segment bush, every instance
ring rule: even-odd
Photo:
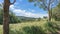
[[[25,33],[26,34],[46,34],[42,28],[37,26],[33,26],[29,27],[24,27],[23,30]]]
[[[57,23],[53,22],[47,22],[45,25],[46,28],[48,32],[46,33],[53,34],[58,34],[57,30],[58,31],[60,29]]]

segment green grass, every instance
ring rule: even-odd
[[[50,28],[50,29],[53,30],[50,28],[50,26],[46,25],[47,24],[47,21],[34,21],[34,22],[25,22],[25,23],[10,24],[10,34],[44,34],[47,33],[48,30],[49,30],[49,29],[47,29],[47,27]],[[3,33],[3,28],[2,25],[0,25],[0,34],[2,34]],[[45,25],[46,25],[46,26]],[[54,30],[53,31],[54,31]],[[50,31],[49,32],[50,32]]]
[[[2,28],[3,28],[1,24],[0,27],[0,34],[4,33],[3,32]]]

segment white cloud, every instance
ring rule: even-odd
[[[10,9],[14,10],[14,8],[15,10],[14,5],[10,5]]]
[[[21,16],[30,17],[38,18],[41,17],[42,18],[44,16],[48,16],[48,14],[40,14],[34,13],[33,14],[34,10],[31,10],[32,12],[26,10],[16,9],[15,10],[14,5],[11,5],[10,8],[14,10],[13,11],[17,16]]]
[[[37,18],[41,17],[42,19],[43,16],[47,16],[47,14],[38,14],[30,12],[25,11],[27,10],[15,9],[16,10],[12,11],[16,13],[16,15],[21,16],[32,17]]]
[[[32,12],[34,12],[36,11],[29,8],[28,10]]]

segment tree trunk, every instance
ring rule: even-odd
[[[48,21],[51,21],[51,11],[49,9],[49,17]]]
[[[3,9],[4,7],[3,16],[3,34],[9,34],[9,20],[10,22],[9,17],[9,7],[10,5],[15,3],[16,0],[13,1],[15,2],[11,3],[10,4],[10,0],[4,0],[4,4]]]
[[[10,1],[9,3],[10,0],[4,0],[4,5],[3,9],[4,7],[3,16],[3,34],[9,34],[9,5]]]
[[[7,9],[8,10],[4,9],[4,10],[3,14],[4,12],[3,17],[3,34],[9,34],[9,10]]]
[[[51,21],[52,17],[52,7],[50,11],[48,8],[48,12],[49,16],[48,21]]]
[[[51,0],[49,0],[48,9],[48,14],[49,14],[48,18],[49,16],[48,21],[51,21],[51,15],[50,4]]]

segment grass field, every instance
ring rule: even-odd
[[[48,21],[37,21],[33,22],[29,22],[21,23],[14,24],[10,24],[10,34],[46,34],[43,32],[47,32],[47,29],[45,29],[45,25],[44,24]],[[3,29],[1,24],[0,27],[0,34],[3,34]]]

